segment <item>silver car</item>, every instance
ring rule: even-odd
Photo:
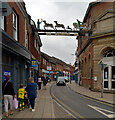
[[[64,85],[65,86],[66,85],[65,81],[65,77],[61,76],[59,78],[58,76],[57,82],[57,86],[60,85]]]

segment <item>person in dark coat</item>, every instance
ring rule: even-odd
[[[37,81],[38,87],[39,91],[41,89],[41,85],[42,81],[41,82],[41,77],[39,75],[38,79],[38,83]]]
[[[10,81],[10,76],[8,75],[6,75],[6,81],[3,82],[2,87],[2,92],[4,101],[5,109],[5,116],[8,117],[8,101],[10,104],[10,111],[11,109],[10,114],[11,115],[13,115],[13,97],[17,98],[15,97],[17,97],[14,91],[14,89],[12,83]]]
[[[33,113],[35,110],[34,108],[35,104],[35,100],[37,97],[37,83],[35,83],[33,78],[31,77],[29,78],[30,84],[29,82],[25,90],[27,91],[28,95],[28,96],[32,110]]]
[[[43,82],[43,86],[45,90],[46,88],[47,81],[45,77],[42,77]]]

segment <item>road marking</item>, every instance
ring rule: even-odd
[[[88,106],[94,109],[104,115],[108,117],[108,118],[112,118],[115,117],[115,113],[111,111],[97,107],[89,105]],[[104,111],[109,113],[111,114],[107,114],[101,111]]]
[[[74,118],[77,118],[73,115],[66,109],[62,106],[55,100],[54,100],[58,106],[62,108],[65,112],[68,112],[66,113]]]
[[[63,108],[68,111],[68,110],[75,114],[76,115],[80,118],[84,119],[82,120],[88,120],[86,119],[78,113],[73,110],[61,101],[53,94],[53,87],[52,85],[52,89],[51,93],[52,95],[55,99],[54,100],[58,102],[59,102],[60,106],[63,105]],[[76,117],[75,116],[75,118],[76,118]]]

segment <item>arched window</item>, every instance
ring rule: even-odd
[[[81,71],[83,78],[84,76],[83,65],[83,59],[82,62],[81,69],[82,67]]]
[[[113,49],[109,49],[104,52],[103,57],[111,57],[115,56],[115,50]]]
[[[84,67],[85,72],[84,76],[87,77],[87,61],[85,56],[85,69]]]
[[[79,69],[81,72],[81,62],[79,60]]]
[[[88,62],[88,76],[90,79],[91,75],[91,55],[89,53]]]

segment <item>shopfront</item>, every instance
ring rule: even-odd
[[[103,71],[103,85],[105,86],[103,86],[105,90],[115,90],[115,50],[112,49],[110,50],[105,51],[104,55],[103,62],[105,65]]]
[[[20,43],[18,43],[10,37],[7,33],[3,32],[2,37],[3,42],[2,45],[2,73],[3,77],[2,78],[2,83],[5,79],[5,75],[9,74],[11,78],[11,81],[13,84],[15,92],[17,93],[17,91],[21,83],[25,84],[23,85],[25,86],[27,82],[27,80],[29,77],[29,66],[31,57],[30,52],[23,47]]]

